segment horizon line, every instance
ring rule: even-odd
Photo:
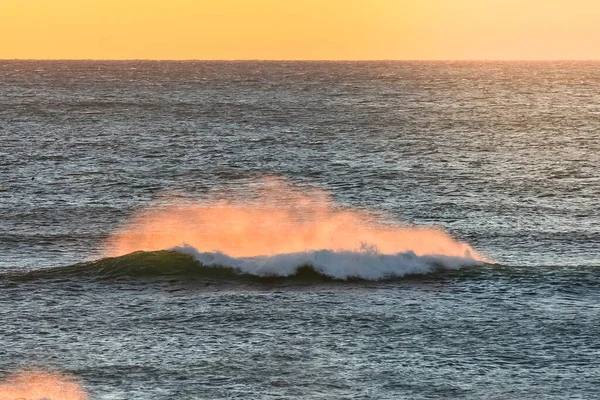
[[[0,58],[0,61],[107,61],[111,62],[124,61],[154,61],[161,62],[165,61],[170,62],[600,62],[600,59],[562,59],[558,58],[548,59],[496,59],[492,58],[486,59],[485,58],[479,59],[260,59],[242,58],[238,59],[234,58],[230,59],[197,59],[191,58],[171,59],[167,58],[163,59],[155,58],[78,58]]]

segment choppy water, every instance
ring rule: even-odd
[[[0,373],[34,367],[57,370],[78,378],[93,399],[202,398],[596,398],[600,390],[600,81],[600,63],[466,63],[40,62],[0,61]],[[314,252],[256,259],[230,258],[220,253],[154,252],[102,260],[105,241],[138,211],[166,198],[172,203],[222,196],[249,197],[264,178],[276,176],[301,191],[318,188],[328,193],[338,208],[373,211],[414,226],[438,226],[483,254],[491,263],[372,253]]]

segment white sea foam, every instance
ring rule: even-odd
[[[411,274],[423,274],[431,272],[436,269],[453,269],[481,265],[482,263],[472,258],[438,255],[417,255],[411,251],[392,254],[382,254],[372,249],[367,249],[360,251],[344,251],[318,250],[268,256],[244,257],[232,257],[220,252],[201,252],[189,245],[175,246],[172,250],[186,254],[191,256],[205,266],[230,267],[244,273],[259,276],[290,276],[295,274],[297,269],[302,266],[312,266],[314,270],[324,275],[337,279],[359,278],[367,280],[377,280],[396,277],[400,277]]]

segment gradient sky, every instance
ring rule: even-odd
[[[69,59],[404,59],[600,59],[600,0],[0,0],[0,58]]]

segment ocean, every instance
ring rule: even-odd
[[[600,397],[600,62],[348,62],[0,61],[0,399],[315,399],[592,399]]]

